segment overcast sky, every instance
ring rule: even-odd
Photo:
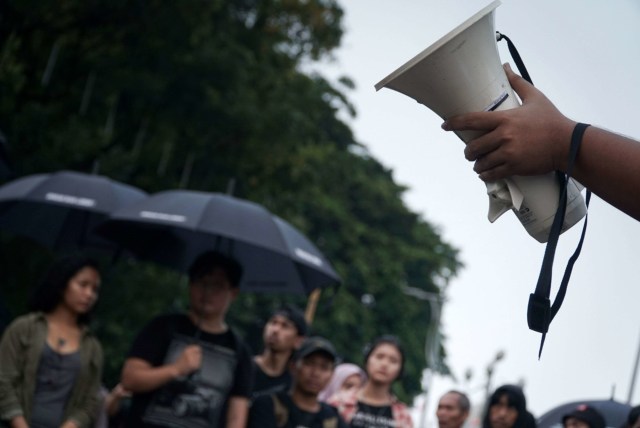
[[[323,73],[334,78],[344,73],[354,79],[358,89],[349,93],[359,115],[350,122],[357,137],[381,163],[392,169],[396,181],[409,187],[404,200],[440,231],[444,240],[458,248],[465,267],[448,288],[442,323],[451,369],[460,381],[468,368],[475,374],[468,385],[437,376],[433,382],[427,416],[433,424],[435,398],[451,387],[469,388],[474,402],[481,402],[485,368],[499,349],[507,354],[497,366],[493,386],[523,380],[530,409],[537,417],[558,403],[589,398],[608,398],[613,393],[619,401],[626,401],[640,336],[640,224],[595,197],[589,212],[589,225],[582,255],[575,267],[564,305],[550,328],[541,361],[537,357],[540,335],[527,329],[526,310],[528,296],[535,287],[545,247],[530,237],[511,211],[492,224],[487,221],[488,201],[485,188],[463,156],[463,143],[454,135],[440,130],[441,118],[412,99],[386,88],[376,92],[373,85],[491,2],[479,0],[344,0],[346,33],[335,63],[321,67]],[[516,44],[536,86],[545,92],[565,114],[579,121],[595,124],[640,139],[640,0],[593,1],[589,0],[504,0],[495,13],[496,29],[510,37]],[[561,236],[554,274],[553,294],[579,236],[581,224]],[[502,61],[513,63],[502,41],[499,48]],[[634,394],[632,404],[640,404],[640,385]]]

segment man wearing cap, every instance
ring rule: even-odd
[[[268,395],[276,392],[288,390],[291,385],[291,376],[287,368],[287,364],[292,354],[300,345],[307,331],[307,324],[301,311],[292,306],[286,306],[274,312],[267,322],[263,330],[263,336],[264,348],[262,353],[254,357],[254,374],[252,400],[262,395]]]
[[[470,402],[466,394],[455,390],[451,390],[442,396],[439,401],[436,413],[438,420],[439,428],[461,428],[464,424],[469,414],[470,408]]]
[[[317,336],[306,339],[292,357],[289,366],[293,379],[291,389],[287,392],[283,391],[266,396],[261,396],[254,401],[250,410],[248,428],[348,428],[347,424],[341,419],[336,408],[318,400],[318,395],[329,382],[333,374],[337,358],[337,354],[333,346],[328,340]]]
[[[606,428],[606,423],[601,413],[594,408],[585,404],[582,404],[578,406],[571,412],[563,416],[562,420],[564,428]]]

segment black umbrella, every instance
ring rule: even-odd
[[[338,284],[340,279],[323,254],[298,230],[260,205],[223,194],[176,190],[157,193],[144,200],[115,212],[97,231],[101,235],[119,244],[139,258],[147,260],[185,272],[198,254],[210,250],[216,250],[234,257],[242,264],[244,271],[241,289],[249,291],[265,291],[309,293],[313,289]]]
[[[113,244],[92,233],[92,228],[106,219],[110,213],[126,205],[146,198],[146,193],[134,187],[114,181],[104,176],[86,174],[68,171],[55,172],[57,173],[31,175],[11,181],[0,187],[0,227],[14,233],[28,237],[52,249],[65,250],[92,247],[111,249]]]
[[[560,405],[550,410],[538,418],[537,423],[538,428],[562,427],[562,417],[569,414],[579,406],[585,404],[594,408],[600,412],[604,418],[608,427],[621,427],[626,421],[628,414],[631,409],[630,405],[619,402],[612,399],[605,399],[599,400],[591,399],[593,400],[576,401]]]

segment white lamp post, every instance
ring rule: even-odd
[[[403,293],[429,303],[430,317],[427,327],[427,331],[425,343],[425,356],[427,364],[422,377],[423,399],[420,419],[419,428],[426,428],[426,413],[431,381],[434,373],[440,368],[440,324],[442,308],[445,299],[438,293],[430,292],[414,287],[405,286],[402,289]]]

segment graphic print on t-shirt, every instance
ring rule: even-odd
[[[188,376],[172,381],[155,392],[143,418],[146,423],[178,428],[205,428],[218,425],[222,409],[233,383],[233,376],[237,361],[237,356],[235,352],[228,348],[203,342],[196,343],[202,347],[202,364],[200,369]],[[166,354],[164,364],[173,363],[187,346],[194,344],[194,338],[182,335],[176,335],[172,340]]]
[[[255,401],[258,397],[270,395],[281,392],[287,392],[290,388],[292,379],[289,371],[287,370],[279,376],[268,376],[254,361],[253,365],[254,375],[253,392],[252,390],[251,400]]]
[[[391,406],[372,406],[358,401],[358,409],[349,424],[350,427],[365,428],[392,428],[396,427],[396,423],[393,419],[393,416]]]

